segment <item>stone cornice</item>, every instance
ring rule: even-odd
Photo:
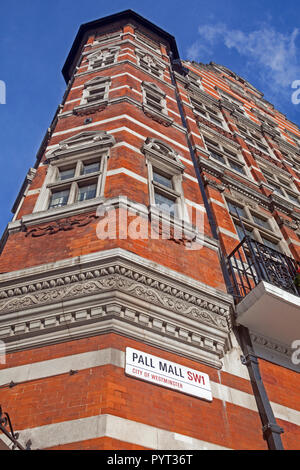
[[[108,324],[110,331],[120,332],[131,337],[139,338],[144,333],[148,338],[148,342],[154,344],[160,341],[162,346],[166,337],[170,337],[170,343],[175,343],[173,351],[180,349],[180,343],[194,350],[194,357],[206,362],[215,367],[220,367],[220,358],[230,346],[231,314],[230,316],[231,296],[176,272],[121,249],[115,249],[84,256],[6,274],[0,276],[0,337],[12,351],[33,346],[36,342],[40,345],[49,341],[49,334],[52,342],[68,339],[107,332]]]

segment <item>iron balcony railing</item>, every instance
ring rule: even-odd
[[[227,263],[232,285],[233,294],[237,301],[241,300],[244,297],[257,285],[262,281],[264,281],[281,288],[295,295],[300,296],[300,292],[294,283],[297,271],[300,267],[300,263],[289,257],[265,245],[260,243],[246,235],[242,240],[227,258]]]

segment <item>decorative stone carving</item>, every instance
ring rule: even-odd
[[[215,291],[204,285],[196,288],[197,282],[192,279],[189,283],[185,277],[174,277],[159,265],[155,267],[148,261],[119,249],[115,249],[61,262],[49,270],[42,266],[37,275],[37,268],[25,270],[13,280],[2,275],[1,280],[5,286],[0,292],[0,339],[5,341],[10,351],[36,344],[43,345],[66,340],[71,336],[78,338],[112,331],[132,337],[160,347],[164,346],[168,350],[200,360],[214,367],[221,367],[220,358],[230,346],[231,317],[230,312],[231,299],[227,294]],[[25,275],[27,282],[21,282]],[[171,338],[170,342],[166,340],[167,336]],[[208,348],[208,340],[212,346]]]
[[[81,217],[69,218],[61,219],[57,221],[53,221],[51,224],[44,226],[38,227],[28,230],[24,227],[25,232],[25,237],[31,236],[31,237],[35,238],[58,233],[60,231],[67,231],[72,230],[76,227],[81,227],[85,226],[89,224],[94,220],[98,218],[96,214],[91,214]]]
[[[46,162],[48,163],[52,160],[62,158],[80,151],[86,150],[88,152],[93,152],[111,147],[115,144],[115,140],[113,136],[109,134],[105,131],[85,131],[62,141],[53,149],[46,153]]]
[[[107,107],[108,101],[98,104],[88,105],[86,105],[83,107],[77,107],[73,109],[73,114],[80,116],[84,116],[96,113],[96,112],[100,112],[104,110]]]
[[[215,325],[225,329],[228,325],[227,318],[229,312],[224,309],[205,300],[176,289],[133,271],[119,266],[111,266],[104,269],[83,272],[18,287],[14,289],[2,290],[0,294],[0,313],[25,309],[34,306],[63,300],[107,290],[116,289],[129,293],[134,296],[172,310],[177,313],[189,316]]]
[[[160,113],[157,111],[155,111],[151,108],[144,104],[143,106],[143,110],[146,116],[152,119],[160,124],[165,125],[163,126],[168,127],[172,125],[173,121],[174,120],[170,118],[162,113]]]

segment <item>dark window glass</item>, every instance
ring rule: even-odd
[[[213,150],[209,149],[212,159],[213,158],[224,164],[226,163],[225,160],[222,155],[218,153]]]
[[[264,237],[262,237],[262,240],[263,244],[270,248],[274,249],[274,250],[278,251],[278,244],[275,243]]]
[[[155,203],[162,211],[170,213],[171,215],[175,215],[175,203],[174,199],[168,197],[163,195],[156,191],[155,192]]]
[[[161,174],[155,171],[153,173],[153,180],[156,182],[169,188],[173,188],[172,179],[172,178]]]
[[[74,177],[75,173],[75,168],[70,168],[72,169],[59,170],[59,178],[61,181],[64,180],[69,179]]]
[[[96,163],[91,163],[85,164],[83,165],[82,174],[85,175],[92,173],[97,172],[100,170],[100,162],[94,162]]]
[[[96,196],[96,184],[92,184],[90,185],[79,187],[78,197],[78,201],[83,201],[95,198]]]
[[[241,217],[247,217],[245,212],[243,208],[237,205],[232,203],[233,202],[228,201],[228,204],[227,202],[230,212],[234,215],[238,214]]]
[[[238,236],[240,240],[241,241],[245,236],[246,235],[250,237],[252,237],[252,232],[247,229],[243,230],[243,229],[240,225],[236,224],[235,225],[235,226]]]
[[[237,171],[242,174],[246,174],[245,173],[244,169],[242,165],[234,161],[230,160],[229,159],[229,163],[230,167],[236,171]]]
[[[253,219],[256,224],[264,228],[269,229],[270,229],[269,223],[264,219],[262,219],[262,218],[252,214]]]
[[[50,200],[49,209],[59,207],[65,206],[66,205],[68,201],[69,195],[70,190],[68,189],[66,190],[58,191],[53,193]]]

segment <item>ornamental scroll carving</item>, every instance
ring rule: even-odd
[[[55,234],[61,231],[68,231],[72,230],[76,227],[83,227],[90,224],[94,220],[99,217],[95,214],[90,214],[90,215],[82,217],[68,218],[62,219],[55,221],[48,225],[34,228],[30,230],[25,227],[25,238],[30,236],[34,238],[42,237],[42,236]]]
[[[86,105],[81,107],[83,108],[74,108],[73,110],[73,114],[80,116],[84,116],[92,114],[103,111],[107,106],[107,102],[105,103],[104,103],[96,105]]]
[[[143,109],[146,116],[152,119],[160,124],[166,126],[164,127],[168,127],[172,125],[173,121],[170,119],[166,117],[166,118],[157,114],[156,112],[152,112],[152,109],[151,111],[147,109],[145,105],[143,108]]]
[[[119,266],[111,266],[111,267],[93,270],[23,286],[8,290],[0,291],[0,313],[18,311],[64,300],[87,296],[111,290],[117,290],[139,299],[172,311],[180,315],[226,330],[230,327],[229,311],[221,306],[199,297],[183,291],[127,268]]]

